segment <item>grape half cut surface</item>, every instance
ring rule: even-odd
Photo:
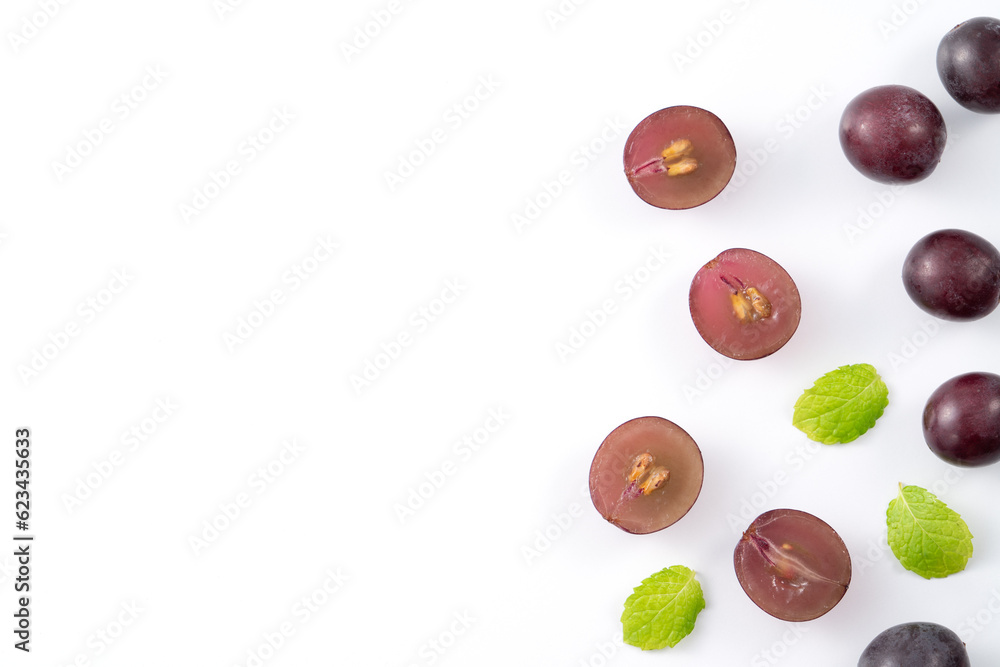
[[[828,612],[844,597],[851,579],[851,560],[846,546],[835,530],[822,520],[808,513],[792,509],[775,509],[759,515],[745,531],[734,552],[734,565],[737,577],[746,594],[756,605],[769,614],[785,621],[805,621],[814,619]]]
[[[730,358],[741,360],[752,360],[768,356],[784,346],[798,328],[801,312],[801,299],[794,281],[777,262],[754,250],[737,248],[724,251],[697,271],[688,294],[691,317],[698,332],[713,349]]]
[[[627,179],[637,195],[651,205],[666,209],[689,209],[703,204],[717,196],[728,184],[735,170],[736,162],[736,149],[732,136],[723,122],[713,113],[694,106],[673,106],[658,111],[648,116],[635,127],[626,141],[624,152],[624,168]]]
[[[692,437],[674,422],[658,417],[648,416],[630,420],[613,430],[600,445],[591,465],[589,481],[591,497],[595,507],[606,520],[629,533],[640,534],[655,532],[673,524],[686,514],[699,496],[704,476],[703,455]]]

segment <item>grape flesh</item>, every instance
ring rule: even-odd
[[[871,641],[862,653],[857,667],[972,667],[964,644],[955,632],[944,626],[929,622],[910,622],[894,626],[882,632]]]
[[[902,275],[905,289],[913,301],[925,311],[943,319],[965,321],[979,319],[989,314],[1000,305],[1000,251],[984,238],[964,230],[949,229],[933,232],[919,240],[908,253],[904,261]]]
[[[1000,375],[983,372],[973,372],[957,376],[940,385],[930,396],[923,413],[923,434],[928,447],[940,458],[954,465],[971,467],[987,465],[1000,461]]]
[[[918,91],[902,85],[886,85],[872,88],[861,93],[847,105],[841,119],[839,134],[842,148],[849,162],[864,175],[875,181],[888,184],[901,184],[918,182],[929,176],[938,165],[946,144],[947,132],[943,117],[932,101]]]
[[[785,345],[797,329],[801,312],[801,299],[794,281],[777,262],[754,250],[737,248],[724,251],[707,263],[696,274],[689,290],[689,309],[697,331],[712,348],[730,358],[741,360],[757,359],[770,355]]]
[[[725,124],[713,113],[694,106],[675,106],[660,110],[648,116],[635,127],[626,141],[624,152],[624,168],[627,179],[636,194],[647,203],[660,208],[679,210],[692,208],[703,204],[717,196],[729,182],[735,170],[736,152],[735,144]]]
[[[963,107],[979,113],[1000,113],[1000,20],[987,17],[977,17],[959,24],[946,34],[940,43],[937,53],[937,67],[940,78],[947,92]]]
[[[591,465],[589,481],[591,497],[596,509],[607,521],[629,533],[646,534],[663,529],[679,520],[690,510],[700,493],[704,475],[702,452],[690,435],[675,423],[659,417],[641,417],[624,423],[612,431],[600,445]]]
[[[806,512],[790,509],[777,509],[763,513],[754,520],[744,533],[734,552],[734,566],[738,580],[749,598],[765,612],[785,621],[804,621],[814,619],[828,612],[844,597],[851,579],[851,559],[846,546],[834,529],[820,519]]]

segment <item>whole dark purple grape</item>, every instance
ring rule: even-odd
[[[979,113],[1000,113],[1000,20],[980,16],[961,23],[946,34],[940,43],[937,54],[937,67],[940,78],[946,90],[963,107]]]
[[[944,626],[929,622],[911,622],[897,625],[885,630],[873,639],[864,650],[858,662],[858,667],[970,667],[970,661],[964,644],[955,632]]]
[[[903,262],[902,277],[905,289],[912,300],[925,311],[942,319],[962,321],[976,320],[993,312],[1000,303],[1000,251],[984,238],[965,230],[947,229],[933,232],[923,237],[911,249]]]
[[[917,90],[901,85],[884,85],[869,89],[856,96],[846,107],[841,119],[839,133],[841,146],[849,162],[864,175],[880,183],[893,184],[913,183],[922,180],[931,174],[939,163],[946,144],[947,132],[943,117],[931,100]]]
[[[923,433],[928,447],[940,458],[954,465],[965,466],[982,466],[1000,461],[1000,375],[986,372],[971,372],[954,377],[938,387],[929,398],[923,413]]]

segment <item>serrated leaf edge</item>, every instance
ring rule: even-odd
[[[854,441],[873,427],[879,418],[881,418],[888,404],[888,388],[878,371],[872,364],[864,363],[857,364],[846,364],[824,374],[814,382],[812,386],[804,390],[793,407],[793,425],[811,439],[824,445],[845,444]],[[822,381],[838,373],[845,374],[845,369],[862,368],[871,373],[872,379],[855,395],[836,409],[841,410],[855,400],[874,387],[879,387],[878,395],[882,398],[878,413],[871,418],[871,423],[859,428],[857,434],[847,439],[840,439],[831,433],[820,437],[816,436],[816,428],[809,432],[802,426],[803,422],[819,418],[823,413],[804,419],[796,419],[795,415],[807,397],[824,396],[813,392]]]
[[[898,483],[899,493],[890,503],[887,509],[887,530],[891,528],[888,524],[888,514],[892,509],[893,503],[901,502],[904,511],[912,517],[913,522],[931,541],[936,542],[933,538],[934,534],[927,531],[910,508],[910,504],[906,499],[904,493],[906,489],[917,489],[929,496],[933,505],[939,505],[947,512],[949,517],[957,519],[956,523],[963,527],[968,536],[970,543],[974,536],[965,521],[958,512],[951,508],[934,494],[928,490],[916,485],[905,485]],[[909,554],[900,554],[890,541],[890,548],[902,566],[907,570],[913,572],[926,579],[943,578],[963,571],[972,555],[972,550],[966,558],[961,569],[950,571],[943,570],[927,573],[927,569],[919,569],[912,565],[912,559]]]
[[[669,585],[679,583],[658,581],[656,577],[666,572],[679,572],[678,568],[682,568],[685,579],[680,587],[671,597],[668,603],[659,607],[654,616],[640,627],[644,628],[654,626],[657,620],[672,607],[676,605],[678,599],[686,599],[694,594],[682,595],[690,587],[697,592],[697,604],[688,623],[689,630],[671,642],[670,632],[663,638],[662,643],[658,642],[652,645],[645,645],[633,644],[623,635],[624,642],[643,650],[655,650],[667,647],[673,647],[692,632],[695,626],[697,617],[706,605],[702,588],[696,577],[696,571],[683,565],[676,565],[665,568],[642,580],[639,586],[635,587],[625,602],[625,609],[620,620],[624,626],[627,617],[633,616],[641,611],[630,612],[629,606],[641,598],[658,597],[664,597],[666,593],[640,593],[641,588],[659,585]],[[673,624],[658,624],[661,626]],[[632,635],[638,634],[633,631]]]

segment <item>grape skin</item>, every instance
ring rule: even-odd
[[[928,447],[943,460],[954,465],[965,466],[982,466],[1000,461],[1000,375],[982,372],[974,372],[957,376],[944,383],[933,392],[926,405],[923,415],[923,433]]]
[[[1000,113],[1000,21],[994,18],[978,17],[959,24],[945,35],[940,42],[937,54],[937,68],[942,84],[955,101],[965,108],[978,113]]]
[[[921,239],[911,248],[904,261],[902,275],[905,289],[913,301],[925,311],[942,319],[969,321],[984,317],[1000,306],[1000,251],[987,240],[971,232],[955,229],[934,231]]]
[[[857,96],[847,105],[841,119],[840,130],[840,142],[845,155],[853,166],[870,179],[887,184],[913,183],[927,178],[937,167],[946,144],[947,133],[943,117],[933,102],[920,92],[908,87],[899,85],[885,85],[868,89]]]
[[[928,622],[911,622],[897,625],[885,630],[873,639],[864,650],[858,662],[858,667],[971,667],[969,658],[964,645],[958,635],[945,626]]]

